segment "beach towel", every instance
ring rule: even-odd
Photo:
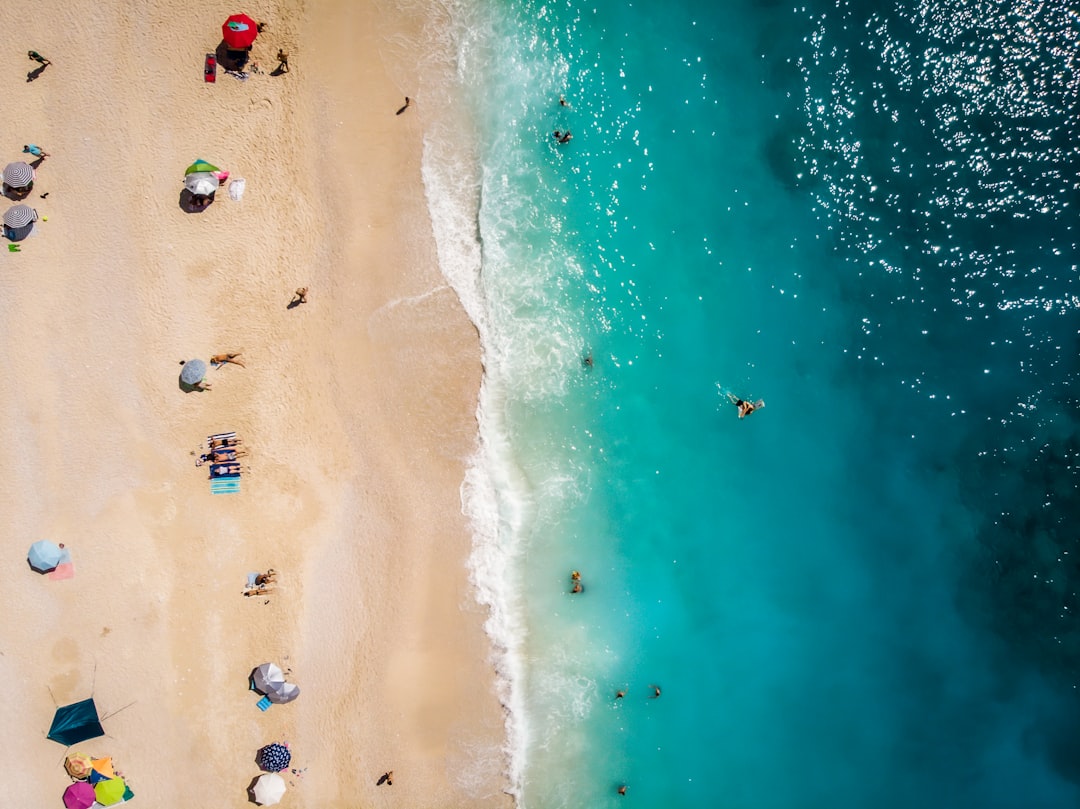
[[[240,492],[240,481],[237,476],[232,478],[214,478],[210,480],[210,486],[211,494],[231,494]]]
[[[73,563],[69,561],[59,564],[51,571],[47,575],[50,580],[62,580],[74,578],[75,572]]]

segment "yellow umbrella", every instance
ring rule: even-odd
[[[92,766],[95,771],[109,779],[116,777],[111,757],[104,757],[92,761]]]
[[[88,777],[93,766],[93,761],[88,755],[77,752],[68,755],[65,761],[65,768],[70,776],[77,779],[84,779]]]
[[[108,806],[122,801],[126,787],[124,780],[120,778],[108,779],[110,780],[99,781],[94,787],[95,794],[97,802],[103,806]]]

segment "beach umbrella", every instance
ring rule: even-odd
[[[245,14],[230,15],[222,27],[223,39],[227,47],[234,50],[242,50],[250,47],[258,36],[257,23]]]
[[[32,569],[41,573],[49,572],[57,567],[63,556],[63,551],[59,546],[49,540],[39,540],[30,547],[28,554],[28,560]]]
[[[86,740],[105,735],[101,724],[93,697],[61,707],[56,710],[47,738],[68,746],[74,745]]]
[[[63,801],[67,809],[89,809],[96,801],[96,796],[94,788],[85,781],[80,781],[70,785],[63,794]]]
[[[289,683],[282,683],[273,690],[266,692],[267,698],[272,702],[278,704],[284,704],[290,702],[299,696],[300,690],[297,685]]]
[[[291,753],[288,747],[280,743],[272,743],[265,746],[258,751],[258,756],[257,760],[260,768],[268,772],[279,772],[287,768],[291,760]]]
[[[24,162],[12,162],[5,167],[3,173],[3,182],[13,188],[22,188],[29,185],[34,180],[34,173],[32,167],[28,164]]]
[[[221,170],[219,168],[201,159],[198,159],[185,170],[185,176],[198,172],[217,172]]]
[[[126,784],[122,778],[114,778],[98,782],[93,788],[97,802],[103,806],[111,805],[119,802],[123,800],[126,788]]]
[[[84,779],[88,777],[93,766],[93,761],[88,755],[76,752],[68,755],[65,761],[65,769],[71,777],[78,779]]]
[[[218,190],[220,183],[218,178],[211,173],[207,172],[194,172],[185,176],[185,185],[188,191],[195,195],[208,196],[214,193]]]
[[[8,209],[3,216],[3,223],[10,228],[15,229],[24,227],[37,219],[37,214],[35,210],[29,206],[24,204],[17,204]]]
[[[195,385],[202,381],[206,375],[207,367],[204,361],[197,359],[192,359],[185,363],[181,372],[180,377],[181,382],[187,385]]]
[[[258,778],[253,790],[254,799],[257,804],[265,806],[278,804],[286,791],[286,785],[284,779],[275,773],[267,773]]]
[[[275,663],[269,662],[259,665],[251,674],[251,682],[254,690],[265,695],[285,684],[285,676],[282,670]]]

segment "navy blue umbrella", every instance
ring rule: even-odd
[[[279,772],[285,770],[291,761],[291,753],[288,747],[280,743],[272,743],[260,749],[258,755],[258,762],[261,769],[270,772]]]

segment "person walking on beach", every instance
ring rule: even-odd
[[[240,352],[234,353],[218,354],[211,357],[210,361],[212,365],[223,365],[227,363],[235,364],[241,367],[246,367],[243,362],[242,362],[235,358],[240,357]]]
[[[396,115],[400,115],[408,109],[411,105],[411,100],[407,95],[405,98],[405,104],[396,111]]]
[[[279,48],[277,55],[277,58],[279,63],[274,72],[277,73],[285,73],[289,72],[288,53]]]
[[[393,771],[388,771],[382,775],[376,783],[381,786],[384,782],[385,783],[392,786],[393,782],[392,779],[393,775]]]
[[[39,159],[43,159],[52,156],[43,150],[38,146],[34,144],[29,144],[23,146],[23,153],[28,153]]]
[[[308,287],[302,287],[295,290],[293,299],[290,303],[290,306],[294,306],[306,303],[307,301]]]
[[[28,53],[28,57],[32,60],[43,66],[51,65],[51,61],[45,58],[37,52],[31,49]]]
[[[756,410],[763,408],[765,404],[763,400],[758,400],[752,403],[743,400],[728,391],[727,395],[732,404],[736,406],[738,410],[738,418],[742,419]]]

